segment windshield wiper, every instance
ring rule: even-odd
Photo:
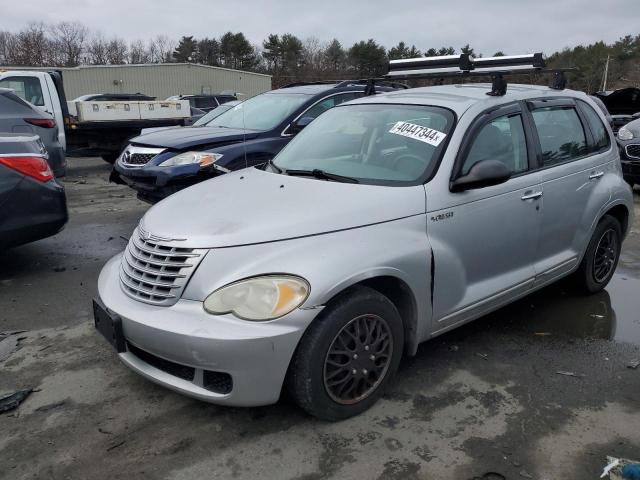
[[[357,179],[352,177],[344,176],[328,172],[319,169],[307,170],[289,169],[284,171],[287,175],[300,176],[311,176],[319,179],[330,180],[346,183],[360,183]]]
[[[284,170],[278,166],[273,163],[272,159],[269,159],[266,165],[271,167],[279,173],[283,173]]]

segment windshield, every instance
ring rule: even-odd
[[[236,106],[209,122],[206,126],[214,126],[264,131],[272,129],[282,122],[305,102],[309,99],[309,95],[299,94],[280,94],[266,93],[251,98]]]
[[[321,170],[327,173],[355,178],[361,183],[378,184],[408,184],[420,180],[426,172],[434,168],[445,144],[445,140],[454,123],[454,115],[447,109],[438,107],[384,104],[359,104],[336,107],[322,114],[291,141],[273,160],[276,167],[285,170]]]
[[[208,124],[212,120],[237,105],[237,103],[230,102],[232,104],[224,104],[217,107],[211,110],[195,122],[194,122],[193,126],[204,126]]]

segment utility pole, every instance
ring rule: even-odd
[[[608,76],[609,63],[610,59],[610,55],[607,56],[607,61],[606,61],[604,73],[603,77],[602,88],[601,90],[604,92],[606,91],[606,88]]]

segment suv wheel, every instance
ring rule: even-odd
[[[617,266],[621,248],[622,238],[621,228],[619,223],[613,216],[605,215],[598,224],[588,245],[585,255],[579,268],[576,273],[578,282],[581,288],[590,293],[595,293],[605,288],[613,275]]]
[[[394,305],[387,297],[372,289],[360,286],[350,290],[328,304],[322,313],[310,326],[303,337],[294,355],[287,380],[288,388],[299,405],[310,414],[323,419],[332,421],[344,419],[359,414],[372,406],[381,395],[397,369],[401,358],[404,341],[404,332],[400,316]]]

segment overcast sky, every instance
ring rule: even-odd
[[[512,54],[540,51],[549,54],[564,47],[590,43],[601,39],[611,43],[623,35],[640,33],[640,0],[450,0],[446,1],[412,0],[322,0],[318,1],[294,0],[24,0],[15,1],[0,0],[0,30],[16,31],[31,21],[56,22],[74,20],[82,22],[94,31],[100,31],[107,37],[116,35],[129,40],[146,39],[162,33],[174,38],[186,35],[217,37],[227,31],[242,31],[253,43],[260,44],[269,33],[292,33],[304,39],[313,35],[324,42],[337,37],[346,48],[360,40],[373,38],[388,48],[402,40],[421,49],[451,45],[458,49],[467,43],[486,56],[499,50]]]

